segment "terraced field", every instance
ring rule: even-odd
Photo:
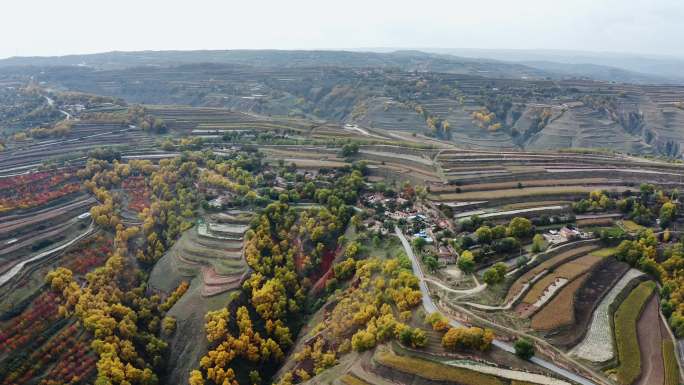
[[[487,384],[521,384],[519,383],[546,385],[568,385],[568,382],[540,374],[511,370],[490,365],[466,360],[444,361],[432,361],[427,359],[408,356],[398,355],[388,351],[381,350],[372,357],[376,367],[375,371],[381,372],[383,377],[394,381],[407,382],[426,382],[432,384],[440,383],[474,385]]]
[[[629,267],[626,263],[618,262],[611,258],[606,258],[592,270],[586,280],[575,293],[572,299],[574,305],[573,314],[564,313],[563,319],[573,318],[573,322],[551,330],[544,336],[555,345],[565,348],[577,345],[585,335],[592,319],[592,315],[603,299],[608,293],[628,271]],[[551,303],[537,314],[541,315],[545,311],[553,319],[556,312],[551,311]],[[559,315],[562,308],[567,310],[567,304],[559,304]],[[558,296],[559,300],[565,290],[571,291],[568,285]],[[533,318],[533,328],[536,319]],[[544,318],[536,320],[540,322]]]
[[[590,252],[597,249],[598,245],[587,245],[573,248],[555,255],[529,270],[517,279],[511,286],[508,291],[505,302],[508,302],[530,287],[536,282],[550,272],[562,265],[589,253]]]
[[[575,200],[585,195],[590,191],[602,189],[619,193],[630,190],[642,183],[647,182],[670,188],[680,185],[684,171],[681,166],[635,159],[617,155],[585,154],[555,154],[540,152],[495,152],[466,150],[446,149],[439,152],[435,160],[439,164],[442,174],[449,184],[435,184],[431,186],[431,198],[440,202],[462,202],[481,201],[480,206],[490,206],[501,204],[566,200]]]
[[[516,309],[524,318],[540,309],[558,292],[565,286],[573,283],[575,279],[585,274],[602,259],[593,255],[589,254],[558,266],[550,269],[542,278],[535,281]],[[578,289],[574,285],[573,289]]]
[[[628,385],[633,383],[644,373],[646,357],[642,356],[642,350],[652,352],[651,343],[655,342],[658,346],[661,340],[659,336],[660,332],[659,324],[649,326],[650,331],[642,330],[653,338],[644,337],[643,343],[648,341],[648,345],[641,347],[638,323],[653,293],[655,282],[650,281],[642,283],[631,292],[619,307],[614,315],[615,339],[618,355],[617,379],[620,384]],[[660,373],[649,373],[646,377],[654,375],[662,380],[662,365]],[[654,330],[658,336],[653,335]]]
[[[201,278],[201,294],[207,297],[216,295],[237,288],[247,272],[246,263],[243,257],[243,236],[250,218],[246,213],[236,212],[208,217],[209,221],[200,223],[193,228],[185,232],[169,252],[163,257],[164,261],[158,264],[159,269],[155,268],[152,273],[154,281],[155,274],[170,274],[174,276],[192,277],[197,276]],[[212,218],[219,219],[215,222]],[[164,290],[163,286],[158,288]]]
[[[577,293],[589,276],[589,273],[585,273],[561,289],[559,293],[544,306],[532,317],[531,324],[532,328],[539,331],[551,330],[570,325],[575,321],[575,299]]]
[[[3,208],[0,214],[0,292],[3,302],[14,303],[30,297],[42,287],[42,281],[38,272],[44,273],[45,267],[49,265],[65,251],[93,232],[89,211],[96,201],[91,197],[81,192],[79,185],[71,170],[56,170],[47,172],[36,172],[10,177],[0,177],[0,201]]]
[[[613,335],[611,325],[611,314],[610,309],[614,302],[621,294],[624,289],[635,279],[644,274],[637,270],[633,269],[628,271],[603,299],[597,308],[595,309],[589,329],[582,341],[571,351],[573,355],[586,360],[599,363],[609,361],[614,357],[615,351],[613,345]]]

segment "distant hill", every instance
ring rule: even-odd
[[[554,73],[586,77],[598,80],[638,83],[671,83],[684,84],[684,58],[666,56],[644,55],[624,53],[594,52],[563,50],[545,50],[501,49],[426,48],[422,51],[441,54],[445,54],[474,59],[488,59],[523,64],[536,68]],[[378,51],[385,51],[381,47]]]
[[[540,61],[512,64],[489,59],[463,59],[444,54],[404,51],[381,53],[338,51],[244,51],[202,51],[118,52],[50,58],[16,58],[0,61],[0,84],[36,83],[50,89],[76,91],[121,98],[131,103],[212,107],[263,115],[295,117],[352,124],[364,128],[422,134],[454,142],[464,147],[495,149],[546,149],[600,147],[629,153],[680,156],[684,147],[684,86],[647,81],[652,77],[617,68],[590,64],[567,64]],[[594,73],[613,81],[591,80],[577,73]]]
[[[0,60],[0,67],[33,66],[45,67],[52,66],[81,66],[104,70],[119,69],[142,66],[171,66],[196,63],[230,64],[263,67],[315,67],[319,66],[381,68],[395,68],[405,71],[440,72],[511,78],[544,78],[553,75],[542,70],[515,63],[508,63],[487,59],[460,58],[448,55],[433,54],[417,51],[400,51],[388,53],[368,52],[334,51],[232,50],[204,50],[200,51],[159,51],[115,52],[81,55],[73,55],[54,57],[16,57]]]

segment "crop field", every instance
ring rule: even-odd
[[[608,258],[602,261],[594,268],[589,272],[589,276],[584,283],[575,293],[574,298],[573,323],[548,333],[545,337],[555,345],[566,348],[577,345],[582,339],[586,333],[592,319],[592,314],[603,298],[611,289],[625,274],[630,269],[628,264]],[[546,311],[545,307],[540,313]]]
[[[585,273],[561,289],[561,291],[539,311],[532,317],[531,323],[531,327],[536,330],[543,331],[552,330],[572,324],[575,320],[575,299],[577,293],[589,276],[589,273]]]
[[[15,210],[23,210],[44,205],[52,201],[80,191],[80,184],[74,182],[73,174],[67,171],[61,172],[43,172],[0,179],[0,213],[5,213]]]
[[[68,382],[75,376],[84,379],[89,378],[96,370],[96,357],[90,348],[90,337],[76,324],[70,324],[58,314],[57,301],[54,293],[43,292],[33,300],[30,307],[7,321],[0,322],[0,377],[3,385],[25,383],[36,376],[47,375],[52,379]]]
[[[615,223],[613,218],[588,218],[586,219],[577,219],[576,222],[577,226],[581,227],[602,226],[611,226]]]
[[[480,373],[476,371],[467,369],[454,367],[437,363],[422,359],[396,355],[390,352],[379,352],[374,356],[374,360],[381,365],[397,371],[434,381],[441,381],[454,382],[466,385],[504,385],[503,381],[495,376]]]
[[[644,229],[644,227],[630,220],[624,220],[620,222],[626,231],[630,233],[636,233]]]
[[[663,326],[660,317],[660,310],[659,301],[657,295],[653,295],[644,306],[642,313],[637,323],[637,331],[638,343],[641,355],[641,374],[637,383],[639,385],[664,384],[665,373],[663,350],[663,342],[670,337],[665,335],[668,333],[663,330]]]
[[[525,286],[535,279],[539,279],[549,271],[573,259],[578,258],[598,248],[596,245],[588,245],[575,248],[561,253],[552,257],[529,270],[517,279],[511,286],[508,291],[505,302],[508,302],[521,292]]]
[[[680,384],[680,378],[679,367],[677,361],[674,344],[672,340],[668,337],[662,341],[662,352],[664,364],[664,385],[676,385]]]
[[[70,134],[63,138],[40,141],[31,141],[24,144],[20,147],[10,149],[0,153],[0,175],[14,175],[33,170],[38,170],[39,166],[45,162],[52,162],[59,164],[67,161],[72,165],[84,164],[88,152],[99,147],[117,147],[123,149],[135,149],[136,153],[144,152],[152,150],[156,144],[156,140],[140,129],[128,127],[119,122],[81,121],[74,125]]]
[[[633,269],[628,271],[603,299],[599,305],[594,311],[589,329],[581,342],[572,350],[572,354],[583,359],[594,362],[606,362],[614,357],[613,336],[611,325],[611,319],[610,308],[613,303],[630,282],[643,274],[637,270]]]
[[[547,187],[552,186],[556,187],[563,186],[588,186],[592,185],[601,186],[605,186],[609,179],[605,178],[588,178],[584,179],[550,179],[528,180],[522,180],[506,182],[480,183],[464,183],[458,186],[449,185],[436,188],[431,188],[431,193],[439,195],[450,193],[454,193],[457,188],[463,193],[467,192],[476,191],[508,190],[515,189],[520,185],[524,188],[539,187]],[[615,180],[616,185],[620,183],[620,180]]]
[[[549,197],[581,196],[585,195],[597,189],[617,192],[621,192],[629,189],[629,187],[621,186],[608,186],[603,185],[599,186],[565,186],[535,187],[494,190],[444,194],[431,197],[437,201],[461,201],[486,200],[512,199],[526,197],[538,197],[551,196]]]
[[[365,381],[353,375],[349,374],[344,374],[340,379],[341,382],[346,385],[370,385]]]
[[[629,385],[638,379],[642,372],[643,365],[637,330],[637,323],[644,307],[651,296],[655,288],[655,283],[651,281],[640,284],[634,289],[619,307],[614,316],[615,332],[615,338],[618,355],[617,377],[620,384]],[[649,327],[654,328],[655,324]]]

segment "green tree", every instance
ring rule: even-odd
[[[475,235],[477,236],[478,242],[482,244],[486,244],[491,243],[492,239],[492,231],[490,227],[488,226],[481,226],[476,230]]]
[[[518,217],[514,217],[510,222],[507,231],[509,236],[513,236],[517,238],[523,238],[531,234],[532,230],[532,224],[530,220],[526,218]]]
[[[663,228],[667,227],[675,218],[677,213],[677,208],[675,204],[671,202],[665,202],[661,207],[659,216],[660,222],[660,226]]]
[[[358,154],[359,150],[359,144],[356,142],[351,142],[353,143],[348,143],[343,145],[342,150],[342,156],[345,157],[350,157],[355,155]]]
[[[483,279],[488,285],[494,285],[500,283],[504,281],[507,270],[507,266],[502,262],[498,262],[484,272]]]
[[[424,258],[423,257],[423,261],[430,271],[433,272],[439,269],[439,263],[436,257],[432,255],[429,255]]]
[[[492,228],[492,238],[495,239],[500,239],[505,237],[506,235],[506,227],[502,225],[498,225]]]
[[[537,253],[543,250],[544,244],[544,238],[541,234],[537,234],[533,237],[532,246],[532,252]]]
[[[458,267],[465,273],[470,273],[474,270],[475,264],[474,257],[471,252],[466,250],[462,252],[458,260]]]
[[[528,360],[535,354],[535,350],[534,345],[531,341],[525,338],[520,338],[514,343],[515,354],[519,357],[523,359]]]
[[[413,241],[413,247],[417,250],[419,251],[423,249],[423,248],[427,243],[427,242],[424,238],[420,237],[416,237]]]

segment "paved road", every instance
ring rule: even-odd
[[[409,242],[399,228],[395,226],[395,232],[401,241],[406,253],[409,257],[411,261],[414,274],[419,280],[419,284],[422,295],[422,302],[425,309],[428,314],[434,312],[439,311],[437,307],[434,303],[431,297],[425,280],[425,276]],[[570,380],[583,385],[596,385],[595,383],[558,366],[550,362],[535,356],[531,358],[531,362]],[[493,343],[494,346],[510,353],[516,352],[511,344],[498,340],[494,340]],[[450,319],[450,325],[455,327],[464,326],[456,320]]]
[[[24,268],[24,266],[34,261],[36,261],[62,250],[68,247],[82,239],[92,232],[94,228],[92,221],[86,231],[79,235],[75,238],[68,242],[59,246],[36,255],[28,259],[18,263],[9,270],[0,276],[0,286],[4,285],[8,282],[17,274]]]
[[[468,295],[478,293],[487,288],[487,284],[482,284],[478,282],[476,286],[470,289],[457,290],[449,287],[438,281],[430,278],[425,278],[425,280],[434,284],[449,292],[456,294],[464,295]],[[475,278],[476,282],[478,280]]]

